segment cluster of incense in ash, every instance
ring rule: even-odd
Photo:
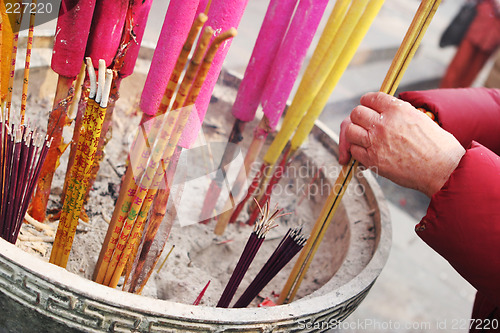
[[[46,157],[50,144],[46,136],[31,130],[28,125],[10,125],[0,121],[1,142],[0,143],[0,168],[1,172],[0,177],[1,190],[0,201],[0,234],[3,239],[15,244],[23,222],[25,214],[43,163]]]
[[[105,146],[109,139],[112,116],[122,80],[133,73],[152,0],[62,0],[57,25],[51,67],[59,76],[52,110],[48,118],[47,132],[52,139],[32,131],[24,122],[28,92],[29,72],[35,15],[31,14],[20,113],[20,125],[13,125],[11,114],[16,52],[23,11],[7,15],[4,2],[1,3],[0,31],[1,68],[0,93],[2,107],[0,154],[0,222],[2,237],[14,243],[27,210],[36,221],[45,222],[48,201],[53,177],[61,156],[69,144],[70,150],[65,182],[61,198],[62,210],[54,218],[60,221],[50,258],[51,263],[66,267],[79,220],[88,220],[84,207],[103,158]],[[260,170],[244,193],[244,183],[269,134],[278,127],[289,96],[329,0],[271,0],[232,110],[236,120],[229,136],[229,143],[220,161],[220,170],[235,157],[234,146],[243,140],[242,133],[246,123],[254,119],[258,107],[262,106],[263,114],[228,199],[218,205],[221,188],[226,176],[225,171],[218,173],[208,189],[199,220],[207,223],[217,216],[214,234],[222,235],[230,222],[236,222],[245,207],[249,206],[247,225],[256,225],[217,306],[228,307],[245,274],[281,210],[269,211],[269,204],[273,189],[307,137],[385,0],[337,0],[291,104],[273,141],[264,155]],[[142,114],[137,137],[127,159],[127,167],[106,236],[94,272],[94,281],[114,288],[125,275],[124,290],[138,294],[142,291],[160,257],[176,216],[175,210],[165,218],[168,203],[174,201],[170,196],[170,187],[182,149],[190,149],[198,134],[225,57],[247,4],[247,0],[170,0],[168,8],[139,105]],[[233,306],[246,307],[280,270],[304,247],[277,302],[281,304],[292,301],[357,166],[353,159],[343,170],[333,187],[307,242],[300,229],[290,229],[262,269]],[[381,87],[382,92],[394,93],[439,4],[440,0],[423,0]],[[75,126],[71,143],[64,143],[63,128],[74,122]],[[208,283],[194,303],[199,305]],[[25,6],[30,4],[15,0],[7,0]],[[246,205],[251,198],[256,205]]]

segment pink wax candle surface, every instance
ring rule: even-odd
[[[260,102],[262,93],[272,65],[288,27],[297,2],[297,0],[271,0],[269,5],[257,39],[243,78],[239,87],[238,93],[232,109],[232,113],[234,117],[242,121],[252,121]]]
[[[120,43],[129,1],[127,0],[97,0],[89,38],[87,45],[86,55],[90,57],[95,67],[101,59],[105,59],[106,67],[110,66],[117,52]]]
[[[141,98],[140,107],[143,112],[149,115],[154,115],[157,111],[180,52],[185,42],[194,19],[199,4],[199,0],[171,0],[167,11],[160,36],[157,44]]]
[[[131,10],[132,10],[132,18],[133,26],[132,30],[134,34],[135,38],[132,38],[130,46],[128,48],[123,60],[123,65],[119,72],[121,77],[125,77],[131,75],[133,72],[137,58],[140,48],[146,25],[148,16],[150,11],[153,0],[134,0]]]
[[[56,30],[51,64],[51,68],[60,75],[66,77],[76,77],[79,73],[84,59],[86,46],[95,5],[95,0],[63,0],[60,7]]]
[[[322,17],[329,0],[301,0],[298,6],[290,27],[280,48],[277,54],[274,58],[275,60],[264,89],[262,97],[263,111],[265,115],[269,120],[270,126],[275,129],[285,108],[287,100],[300,70],[303,61],[307,53],[307,49],[311,43]]]
[[[222,44],[216,54],[201,90],[195,104],[196,108],[191,115],[180,140],[179,145],[184,148],[189,148],[193,144],[197,137],[206,113],[214,87],[221,70],[223,62],[231,44],[232,39],[230,39]],[[210,26],[215,30],[217,35],[233,27],[237,28],[247,4],[248,0],[212,0],[208,15],[206,26]]]

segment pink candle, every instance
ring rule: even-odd
[[[95,5],[95,0],[63,0],[60,7],[55,36],[51,66],[54,71],[60,75],[66,77],[76,77],[79,73],[84,58],[86,46]]]
[[[120,43],[129,1],[127,0],[97,0],[94,15],[92,21],[92,25],[87,46],[86,55],[91,57],[93,64],[97,67],[100,59],[104,59],[106,63],[106,67],[110,66],[116,54]]]
[[[131,43],[124,57],[123,65],[119,73],[121,77],[125,77],[131,75],[133,72],[137,58],[140,48],[146,25],[151,6],[153,0],[134,0],[131,10],[132,10],[132,14],[133,26],[132,30],[135,36],[131,41]]]
[[[278,123],[286,104],[288,98],[307,52],[309,46],[318,27],[319,23],[328,3],[328,0],[301,0],[294,15],[292,22],[282,44],[277,54],[274,58],[275,60],[264,89],[262,96],[263,111],[265,115],[269,120],[270,125],[274,130]]]
[[[232,38],[221,46],[216,54],[196,102],[196,112],[193,111],[180,140],[179,145],[184,148],[188,148],[193,144],[197,137],[207,110],[214,87],[221,70],[223,62],[231,44]],[[232,27],[237,28],[247,4],[248,0],[212,0],[208,15],[207,26],[211,26],[218,34]]]
[[[271,0],[263,22],[249,62],[239,88],[237,96],[232,109],[233,116],[242,121],[249,121],[253,120],[261,98],[262,93],[272,65],[290,22],[297,0]]]
[[[154,53],[150,69],[145,84],[140,103],[140,107],[143,112],[149,115],[154,115],[157,111],[171,75],[171,74],[195,17],[199,2],[199,0],[171,0],[166,14],[159,40]]]

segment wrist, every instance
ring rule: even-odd
[[[427,196],[431,197],[441,189],[449,179],[452,174],[459,164],[461,159],[465,153],[465,150],[457,141],[455,145],[444,151],[442,153],[438,163],[435,168],[429,183],[429,186],[423,191]]]

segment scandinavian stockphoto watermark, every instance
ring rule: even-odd
[[[298,328],[305,331],[309,331],[340,330],[346,332],[350,331],[357,332],[361,331],[374,332],[403,331],[413,331],[418,332],[433,331],[465,331],[473,329],[482,330],[486,332],[491,331],[496,331],[500,326],[498,319],[445,319],[433,321],[411,321],[383,320],[371,318],[364,319],[360,319],[340,321],[333,319],[329,321],[319,321],[303,320],[298,322]]]
[[[213,217],[235,207],[244,197],[251,181],[261,168],[261,161],[254,162],[247,171],[244,165],[245,153],[239,145],[222,141],[216,142],[207,142],[204,137],[213,135],[201,131],[196,144],[188,149],[180,149],[183,141],[174,121],[166,115],[155,118],[141,125],[138,132],[129,136],[129,147],[130,163],[136,183],[152,189],[170,189],[170,197],[181,225],[190,225]],[[340,191],[341,184],[334,184],[342,169],[340,165],[323,165],[319,166],[308,158],[298,163],[292,163],[286,167],[278,166],[271,170],[281,175],[281,181],[273,186],[272,197],[292,197],[299,205],[315,198],[328,196],[332,191]],[[352,182],[346,189],[346,195],[363,196],[366,191],[365,185],[359,182]],[[217,190],[209,199],[214,201],[214,208],[207,212],[202,212],[202,206],[209,188],[216,186]],[[258,196],[266,188],[258,188],[254,195]],[[223,155],[231,152],[222,164]],[[180,114],[190,110],[181,109]],[[175,165],[175,173],[170,170]],[[357,173],[366,172],[358,169]],[[197,115],[194,109],[192,114]],[[190,128],[189,121],[186,127]]]

